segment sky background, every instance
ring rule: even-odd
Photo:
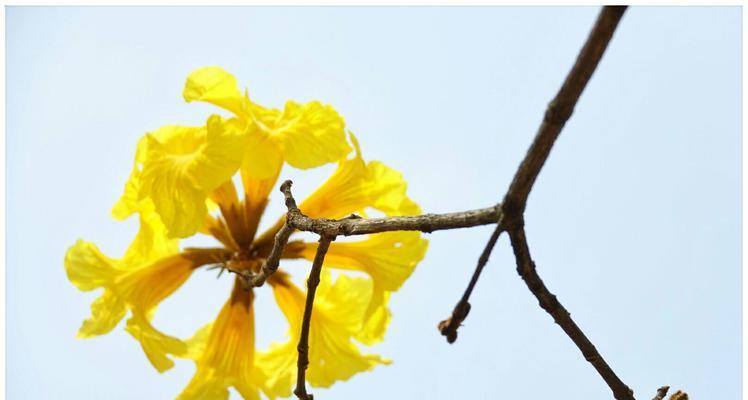
[[[109,213],[129,174],[137,140],[143,133],[171,123],[202,124],[215,107],[182,101],[182,86],[189,71],[204,65],[220,65],[235,74],[259,104],[281,107],[287,99],[332,103],[359,138],[365,158],[381,160],[401,171],[409,182],[409,194],[428,212],[447,212],[491,206],[501,199],[541,120],[546,105],[561,84],[596,17],[599,8],[407,8],[270,8],[115,7],[83,8],[10,7],[6,9],[7,317],[7,398],[101,399],[174,398],[191,378],[195,365],[184,360],[162,375],[150,366],[139,346],[121,327],[102,337],[79,341],[74,335],[98,292],[81,293],[67,280],[63,266],[64,251],[79,238],[94,241],[110,256],[120,257],[137,229],[135,221],[115,222]],[[651,398],[662,384],[688,391],[692,398],[738,399],[741,388],[741,8],[636,8],[629,9],[530,195],[526,216],[527,237],[540,274],[620,377],[642,398]],[[507,238],[502,236],[471,300],[473,307],[453,346],[435,330],[460,297],[492,227],[432,233],[427,256],[391,302],[393,317],[385,342],[369,350],[394,359],[394,363],[334,385],[331,390],[312,389],[319,399],[374,399],[613,398],[607,386],[518,278]],[[201,270],[160,306],[155,323],[165,331],[185,337],[214,317],[229,294],[230,279]],[[265,287],[257,295],[258,348],[285,338],[286,325]],[[294,178],[296,198],[304,198],[334,169],[328,166],[308,171],[284,170],[282,178]],[[283,212],[280,193],[273,193],[264,226]],[[308,264],[288,265],[304,275]]]

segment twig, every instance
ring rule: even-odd
[[[657,395],[651,400],[664,400],[669,390],[669,386],[663,386],[657,389]]]
[[[471,227],[496,223],[501,217],[501,205],[481,209],[441,214],[424,214],[416,216],[402,216],[366,219],[355,217],[348,217],[338,220],[319,218],[320,219],[311,218],[303,214],[297,209],[292,214],[290,209],[287,218],[287,224],[298,230],[316,233],[321,235],[336,236],[343,236],[360,235],[393,231],[418,231],[429,233],[433,231]],[[287,180],[280,186],[288,202],[289,200],[295,203],[291,190],[292,181]]]
[[[451,344],[455,342],[457,338],[457,330],[467,316],[471,308],[469,298],[477,282],[484,267],[487,263],[491,253],[503,229],[502,221],[498,221],[496,227],[484,249],[479,259],[470,281],[461,298],[453,310],[451,316],[447,319],[442,321],[438,324],[438,328],[442,335],[446,337],[447,341]]]
[[[280,190],[284,193],[286,206],[288,210],[285,223],[275,236],[274,244],[268,256],[257,274],[245,278],[249,280],[247,286],[252,287],[262,286],[267,279],[277,270],[282,253],[292,233],[296,230],[306,231],[333,237],[340,236],[360,235],[393,231],[419,231],[428,233],[438,230],[464,228],[495,223],[501,218],[501,205],[468,211],[440,214],[427,214],[411,216],[364,219],[354,215],[339,220],[311,218],[300,212],[291,191],[292,181],[287,180],[282,183]]]
[[[291,234],[293,233],[294,229],[290,227],[288,223],[285,223],[281,229],[277,233],[274,239],[274,244],[268,256],[263,263],[258,273],[250,277],[248,285],[250,287],[257,287],[262,286],[269,277],[277,270],[283,250],[287,243]]]
[[[325,256],[330,244],[334,237],[324,235],[320,237],[319,243],[310,274],[307,283],[307,294],[302,324],[298,346],[297,375],[297,382],[294,394],[301,400],[313,400],[313,395],[307,393],[305,385],[305,373],[309,363],[308,350],[309,352],[308,339],[310,328],[311,318],[316,290],[320,280],[320,274]]]
[[[512,227],[508,232],[516,260],[518,273],[538,300],[541,307],[545,310],[573,341],[581,351],[585,358],[598,372],[613,392],[615,399],[622,400],[634,400],[633,391],[620,380],[587,337],[572,319],[570,314],[550,291],[546,287],[536,270],[535,264],[531,258],[523,226],[519,224]]]
[[[289,221],[293,220],[293,216],[300,213],[295,201],[290,192],[290,188],[293,183],[289,180],[285,180],[280,187],[280,191],[284,193],[287,210],[286,221],[279,231],[275,235],[273,247],[256,275],[252,276],[249,282],[249,286],[254,287],[262,286],[269,277],[277,270],[283,250],[294,230]]]

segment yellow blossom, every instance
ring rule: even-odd
[[[108,333],[129,313],[125,329],[138,341],[151,364],[161,372],[173,367],[173,357],[192,359],[196,365],[196,373],[178,397],[182,399],[226,399],[232,386],[246,399],[259,399],[261,393],[270,398],[289,396],[295,379],[297,350],[306,292],[291,282],[289,272],[282,267],[269,280],[276,302],[289,323],[288,337],[265,351],[255,350],[255,329],[263,323],[255,320],[254,305],[255,289],[245,289],[237,276],[231,294],[214,321],[202,327],[187,341],[164,333],[151,324],[158,305],[180,287],[199,267],[224,263],[234,271],[257,272],[270,251],[273,237],[283,223],[283,216],[261,235],[257,230],[271,191],[275,188],[284,163],[301,170],[337,161],[337,171],[300,205],[301,210],[312,217],[339,218],[354,212],[363,215],[373,209],[390,216],[420,214],[420,209],[406,194],[406,184],[400,173],[379,162],[365,162],[355,136],[346,134],[343,120],[334,109],[315,100],[307,103],[287,102],[282,110],[264,107],[251,101],[246,90],[242,94],[233,75],[218,67],[204,67],[189,74],[183,93],[185,101],[206,101],[232,113],[227,117],[211,115],[204,126],[168,125],[146,134],[138,143],[132,169],[121,196],[111,211],[118,221],[138,214],[140,229],[121,259],[105,256],[93,243],[79,240],[66,252],[65,267],[70,281],[83,291],[104,289],[91,306],[91,317],[84,322],[77,336],[85,338]],[[377,355],[363,353],[359,344],[369,345],[382,340],[391,317],[387,304],[391,293],[398,290],[424,256],[427,244],[418,232],[390,232],[350,241],[341,240],[330,245],[311,320],[308,383],[323,388],[390,361]],[[290,241],[282,257],[313,259],[317,244],[298,240]],[[219,246],[199,249],[179,247],[178,240],[198,233],[213,236]],[[346,271],[357,271],[359,276],[347,276]],[[326,268],[340,270],[334,277]],[[347,157],[353,147],[355,155]]]

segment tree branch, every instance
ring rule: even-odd
[[[320,280],[320,276],[323,263],[325,256],[330,244],[334,237],[328,236],[321,236],[310,274],[307,283],[307,294],[299,342],[297,348],[298,352],[297,369],[297,382],[294,394],[301,400],[313,400],[313,395],[307,393],[305,385],[305,373],[309,363],[308,350],[309,352],[308,339],[310,328],[311,318],[316,290]]]
[[[538,300],[540,305],[554,320],[574,342],[587,360],[598,372],[611,389],[616,399],[621,400],[634,400],[633,391],[621,381],[599,353],[595,347],[573,320],[568,312],[558,300],[547,288],[537,273],[535,264],[531,258],[523,225],[518,225],[511,228],[508,232],[516,260],[518,273],[525,282],[528,288]]]
[[[275,236],[273,246],[268,256],[263,263],[258,274],[247,277],[248,283],[246,286],[251,287],[257,287],[262,286],[269,277],[277,270],[283,250],[287,244],[291,234],[293,233],[294,229],[290,227],[288,223],[285,223]]]
[[[259,286],[277,270],[280,257],[291,233],[296,229],[320,234],[320,241],[309,278],[302,330],[298,348],[299,352],[297,386],[294,392],[300,400],[311,400],[312,396],[306,393],[305,374],[308,363],[308,338],[314,297],[325,254],[331,241],[338,235],[358,235],[400,230],[415,230],[429,233],[436,230],[462,228],[497,223],[496,227],[479,259],[474,273],[462,297],[454,309],[451,317],[438,325],[451,344],[457,338],[457,329],[470,310],[469,298],[501,232],[506,230],[509,234],[517,265],[517,271],[545,311],[549,313],[580,350],[609,386],[617,400],[634,400],[633,393],[617,376],[582,331],[571,318],[569,313],[547,289],[538,274],[531,258],[524,231],[524,212],[529,194],[554,144],[597,66],[627,7],[604,7],[562,86],[549,105],[534,139],[518,169],[501,204],[483,209],[445,214],[427,214],[418,216],[363,219],[354,215],[340,220],[308,218],[299,211],[291,192],[291,181],[285,181],[281,186],[288,210],[285,223],[275,237],[273,247],[257,275],[251,277],[251,286]]]
[[[249,288],[262,286],[269,277],[277,270],[282,253],[287,244],[291,234],[296,230],[306,231],[329,237],[359,235],[395,231],[419,231],[429,233],[439,230],[465,228],[496,223],[502,216],[500,205],[474,210],[460,212],[440,214],[424,214],[416,216],[404,216],[366,219],[353,215],[339,220],[311,218],[301,213],[291,192],[292,180],[286,180],[281,184],[280,189],[284,194],[287,211],[285,223],[275,236],[273,247],[257,274],[238,274],[245,282],[245,287]]]
[[[416,216],[404,216],[364,219],[354,215],[339,220],[310,218],[296,209],[294,213],[289,212],[287,219],[287,224],[298,230],[317,233],[321,235],[336,236],[343,236],[360,235],[393,231],[419,231],[429,233],[433,231],[471,227],[496,223],[501,217],[501,205],[496,206],[460,212],[440,214],[424,214]],[[291,192],[292,181],[288,180],[281,185],[281,189],[287,198],[293,199]]]
[[[517,171],[504,198],[503,211],[514,216],[520,215],[525,209],[528,196],[538,175],[550,153],[552,147],[565,124],[570,117],[581,94],[589,81],[610,41],[615,30],[626,9],[626,6],[605,6],[601,11],[591,31],[572,68],[566,77],[562,86],[547,107],[544,118],[528,151]]]
[[[451,316],[447,319],[439,322],[438,328],[442,335],[446,337],[447,341],[451,344],[455,342],[457,338],[457,330],[467,316],[471,308],[469,298],[477,282],[484,267],[487,263],[490,255],[500,235],[504,228],[500,220],[480,256],[476,267],[470,281],[461,298],[453,310]]]
[[[576,60],[559,91],[550,103],[545,113],[544,118],[526,155],[516,172],[502,203],[502,218],[510,225],[514,219],[522,218],[529,193],[555,142],[566,122],[570,117],[581,94],[596,68],[624,12],[627,7],[604,7],[599,16]],[[447,338],[448,343],[453,343],[457,337],[457,330],[466,317],[471,307],[468,300],[500,234],[506,228],[498,223],[479,259],[471,280],[462,297],[454,308],[450,317],[438,324],[439,331]]]

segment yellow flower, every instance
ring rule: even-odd
[[[356,153],[351,157],[343,120],[333,108],[315,101],[304,104],[288,101],[282,111],[261,106],[240,91],[233,76],[218,67],[206,67],[189,74],[183,94],[185,100],[209,102],[231,112],[231,117],[210,116],[204,127],[170,125],[146,134],[138,143],[134,163],[123,194],[111,211],[117,220],[138,214],[141,228],[122,258],[108,258],[94,244],[80,240],[68,249],[64,263],[70,281],[85,292],[103,287],[103,294],[91,305],[91,317],[79,328],[78,337],[90,337],[108,333],[129,313],[125,329],[139,342],[151,364],[162,373],[174,365],[173,357],[192,359],[197,368],[194,376],[180,395],[180,399],[226,399],[232,386],[246,399],[258,399],[262,391],[269,398],[290,396],[295,379],[298,341],[306,293],[291,282],[289,272],[282,268],[268,279],[277,303],[289,323],[289,337],[265,351],[256,351],[254,343],[256,324],[253,307],[255,290],[245,289],[237,276],[232,292],[215,319],[186,340],[167,335],[151,325],[156,308],[202,266],[226,264],[231,270],[257,272],[272,248],[273,237],[284,222],[283,216],[264,233],[257,235],[258,224],[284,163],[304,169],[338,161],[338,168],[323,185],[299,205],[302,211],[313,217],[336,218],[373,209],[388,215],[420,214],[420,209],[406,194],[406,184],[399,173],[377,161],[365,163],[354,135],[349,136]],[[427,243],[418,232],[394,232],[368,236],[362,240],[341,240],[331,245],[324,266],[343,272],[334,276],[324,269],[312,315],[307,379],[312,386],[325,387],[390,361],[377,355],[361,353],[360,344],[370,345],[383,339],[391,315],[386,305],[391,293],[399,289],[425,254]],[[313,258],[317,244],[298,240],[290,241],[281,258]],[[219,247],[179,249],[178,240],[198,233],[210,235],[220,243]],[[367,276],[348,277],[345,271],[361,271]],[[243,185],[240,192],[233,181],[236,174]]]

